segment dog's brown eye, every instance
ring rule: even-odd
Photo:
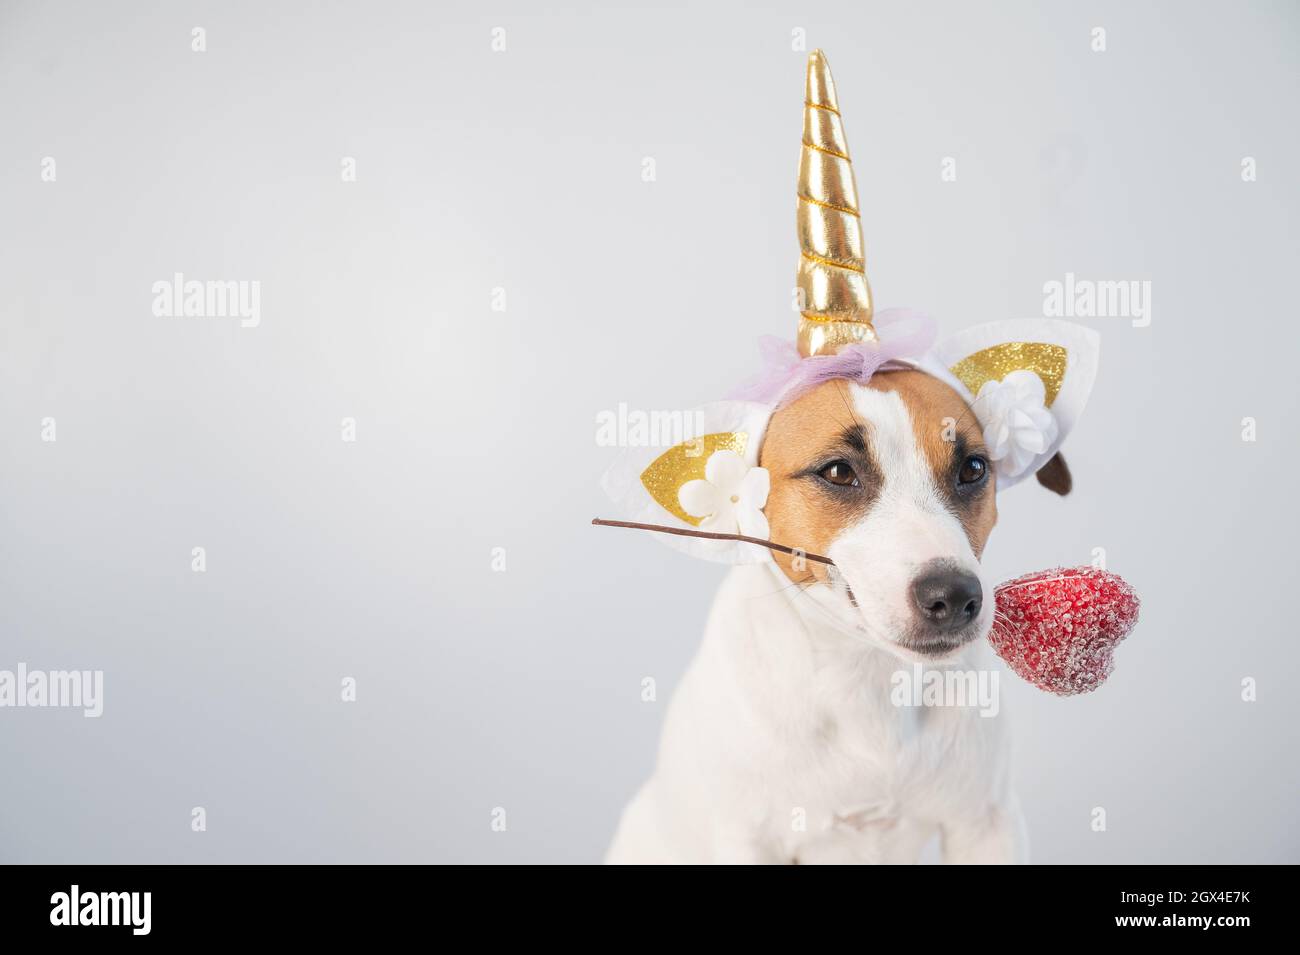
[[[964,484],[972,484],[977,483],[985,477],[988,467],[985,459],[977,455],[971,455],[966,458],[959,473],[959,483]]]
[[[851,467],[846,462],[838,461],[830,464],[819,472],[819,476],[831,484],[842,486],[860,486],[857,476]]]

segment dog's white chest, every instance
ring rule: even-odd
[[[928,807],[935,792],[943,792],[946,768],[940,748],[951,727],[935,725],[938,713],[908,708],[882,708],[866,693],[861,704],[822,718],[817,738],[791,748],[804,752],[805,759],[792,752],[787,755],[792,763],[800,763],[799,782],[781,797],[793,803],[804,800],[803,807],[791,807],[789,833],[773,832],[793,862],[913,862],[936,828]],[[779,818],[779,806],[772,806],[773,819]]]

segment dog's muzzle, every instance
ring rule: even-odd
[[[941,563],[927,566],[912,583],[913,621],[906,643],[910,648],[922,653],[938,655],[951,652],[975,637],[975,623],[979,618],[983,603],[982,584],[974,574],[949,563]]]

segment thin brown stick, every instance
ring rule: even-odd
[[[801,556],[805,559],[824,564],[834,566],[834,562],[829,558],[815,554],[803,552],[768,540],[736,534],[706,532],[653,524],[619,521],[594,518],[591,524],[599,526],[617,527],[646,530],[674,535],[717,540],[729,540],[755,544],[793,556]]]

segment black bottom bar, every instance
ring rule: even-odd
[[[0,910],[6,941],[39,937],[39,942],[212,942],[278,938],[336,944],[350,938],[372,942],[392,938],[454,939],[446,932],[469,928],[494,940],[510,926],[533,934],[534,940],[608,937],[610,928],[668,943],[674,928],[693,938],[704,925],[731,941],[781,931],[783,921],[795,936],[807,939],[821,921],[825,931],[859,933],[864,943],[934,930],[939,940],[963,932],[974,943],[1003,939],[1057,945],[1102,936],[1183,944],[1199,937],[1228,945],[1261,929],[1273,935],[1289,927],[1290,867],[1031,867],[1010,869],[938,867],[836,869],[778,877],[737,871],[635,873],[623,868],[595,873],[577,866],[541,879],[536,872],[475,867],[456,872],[416,867],[35,867],[4,868]]]

